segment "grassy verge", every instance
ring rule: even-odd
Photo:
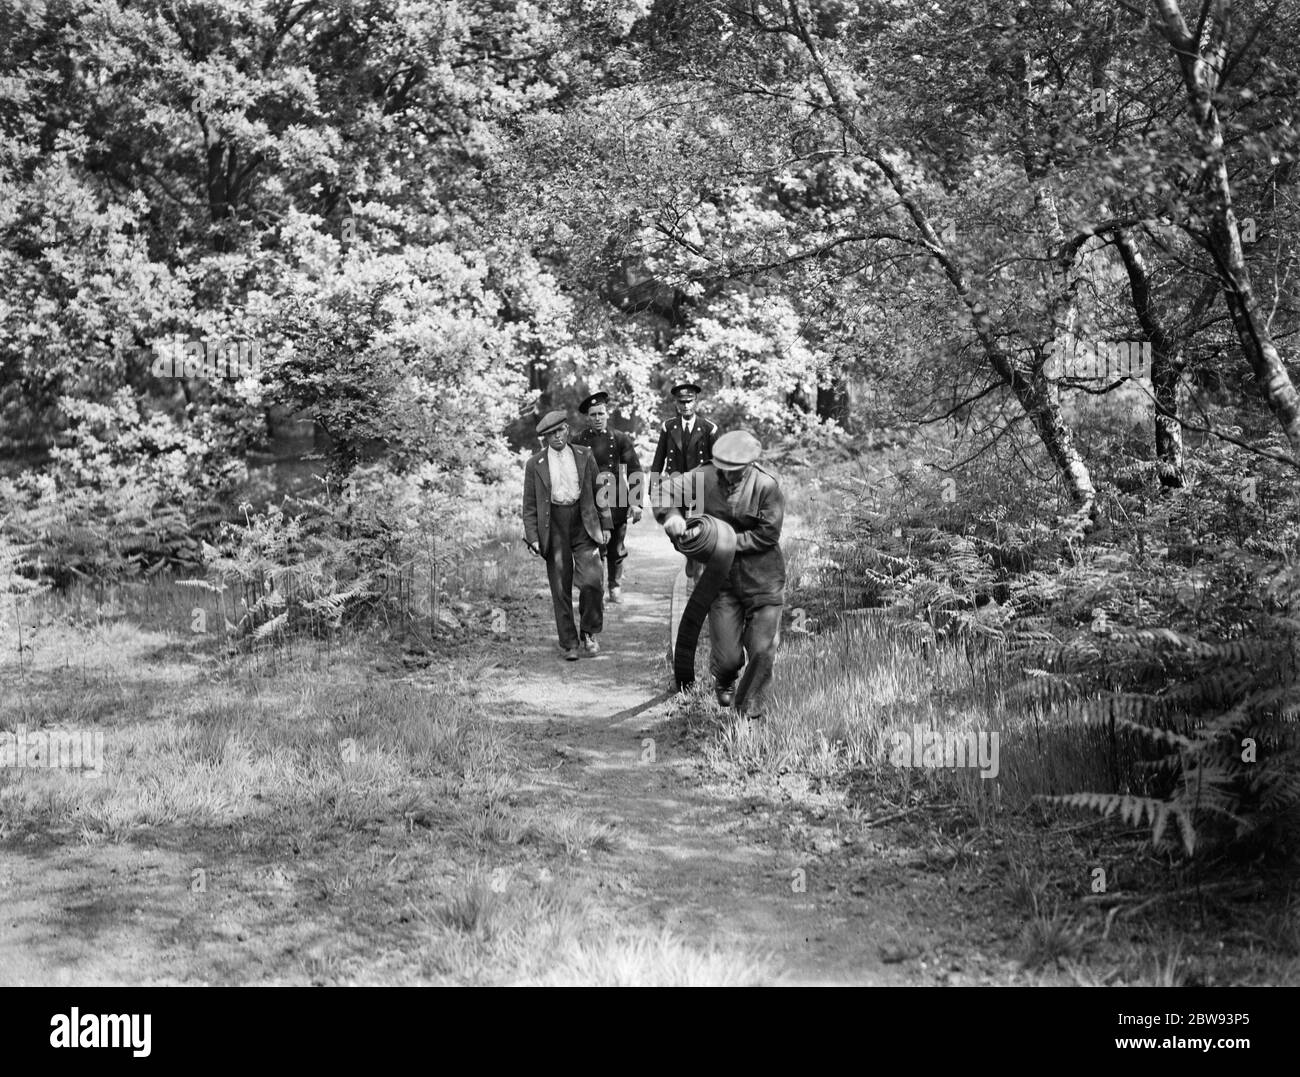
[[[947,641],[919,620],[902,621],[883,608],[848,609],[852,596],[827,595],[818,573],[820,539],[843,520],[844,498],[816,498],[817,487],[851,489],[857,465],[782,476],[790,491],[786,542],[791,584],[768,721],[755,730],[720,722],[706,698],[694,701],[686,722],[697,730],[711,771],[751,794],[786,802],[838,818],[836,835],[860,851],[887,833],[893,844],[919,851],[921,871],[941,873],[972,919],[1005,925],[1001,939],[1028,972],[1051,970],[1067,982],[1149,984],[1294,983],[1300,981],[1300,912],[1294,863],[1229,852],[1192,859],[1152,847],[1144,820],[1082,815],[1049,807],[1043,798],[1089,790],[1119,789],[1152,766],[1140,743],[1111,722],[1082,720],[1078,713],[1032,703],[1014,691],[1024,676],[999,640],[953,634]],[[1061,570],[1057,585],[1068,601],[1072,576]],[[976,745],[996,747],[995,754],[976,760]],[[936,753],[922,759],[918,738]]]
[[[670,936],[616,921],[592,892],[592,868],[614,848],[608,829],[576,811],[520,807],[516,793],[526,780],[510,727],[488,715],[478,697],[489,660],[459,645],[482,634],[481,617],[466,617],[463,629],[445,630],[435,646],[400,649],[393,634],[340,633],[332,638],[231,653],[218,634],[188,634],[194,593],[161,582],[151,590],[44,597],[23,603],[23,659],[0,669],[0,734],[102,734],[100,774],[43,766],[43,754],[0,770],[0,846],[23,868],[10,893],[18,908],[40,907],[27,941],[21,982],[58,982],[57,969],[76,982],[697,984],[771,982],[771,970],[744,957],[688,948]],[[450,594],[472,603],[471,614],[513,606],[522,559],[501,548],[488,568],[464,569]],[[137,920],[149,925],[139,942],[156,960],[138,964],[109,955],[109,939]],[[11,606],[7,632],[19,628]]]

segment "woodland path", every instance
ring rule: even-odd
[[[843,885],[827,891],[827,876],[804,854],[838,847],[835,804],[804,794],[792,814],[788,790],[776,785],[771,802],[710,778],[701,758],[702,740],[687,729],[675,697],[664,698],[673,681],[667,659],[669,608],[673,580],[683,561],[648,517],[630,528],[622,603],[607,606],[600,654],[571,663],[559,657],[542,564],[537,562],[539,584],[525,613],[528,643],[514,659],[497,667],[484,696],[490,714],[516,726],[518,750],[530,779],[519,800],[542,811],[570,811],[612,827],[612,850],[593,854],[587,874],[618,922],[662,928],[694,948],[761,956],[781,983],[912,983],[879,956],[898,925],[881,923],[870,907]],[[795,892],[796,868],[805,872],[806,892]],[[794,814],[794,833],[785,833],[782,816]],[[708,684],[707,662],[702,660],[696,673]],[[654,762],[649,761],[647,739],[654,739]]]
[[[653,521],[629,530],[624,602],[608,608],[600,655],[571,663],[558,656],[543,566],[535,561],[535,589],[511,597],[508,637],[475,646],[482,663],[478,702],[508,736],[512,786],[505,797],[515,821],[570,826],[575,849],[525,839],[485,848],[442,828],[410,830],[399,817],[336,818],[285,798],[276,810],[251,809],[227,825],[128,827],[93,833],[76,821],[9,834],[0,847],[0,984],[416,983],[464,978],[430,963],[428,916],[461,888],[483,855],[512,865],[518,879],[563,878],[580,892],[587,938],[665,939],[671,961],[703,957],[690,982],[711,982],[709,969],[735,973],[734,979],[773,984],[978,984],[1016,982],[1015,965],[1005,957],[1017,930],[1002,897],[978,902],[925,822],[871,826],[862,809],[875,798],[869,788],[850,806],[843,790],[817,791],[803,774],[711,767],[706,752],[728,719],[712,707],[690,720],[673,692],[667,653],[670,591],[681,562]],[[366,675],[426,682],[446,675],[438,660],[402,675],[388,656]],[[195,868],[206,871],[206,889],[193,890]],[[134,644],[141,652],[158,646],[142,633]],[[125,656],[126,669],[146,670],[139,657]],[[148,722],[166,727],[173,720],[162,710]],[[674,968],[655,971],[675,983]]]

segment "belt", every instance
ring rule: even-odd
[[[578,503],[577,499],[569,501],[551,501],[552,506],[561,507],[570,507]]]
[[[679,690],[688,689],[695,681],[695,654],[699,636],[710,607],[730,573],[736,550],[736,536],[732,527],[724,521],[707,515],[688,518],[686,532],[673,542],[677,549],[691,560],[704,564],[704,571],[697,581],[679,623],[674,654],[674,674]]]

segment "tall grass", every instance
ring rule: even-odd
[[[607,824],[579,812],[522,810],[511,803],[521,784],[509,735],[476,702],[479,660],[440,659],[436,673],[411,680],[373,679],[364,647],[341,646],[328,666],[315,671],[281,662],[274,670],[246,654],[200,664],[169,633],[143,630],[124,619],[77,626],[54,618],[49,607],[32,618],[37,626],[25,675],[0,696],[0,728],[88,727],[105,733],[104,775],[96,780],[54,770],[0,768],[0,843],[46,859],[60,846],[164,846],[182,837],[189,861],[171,880],[147,887],[136,900],[164,907],[167,918],[198,916],[188,871],[196,863],[213,873],[208,901],[260,946],[286,937],[282,914],[294,922],[293,937],[321,938],[274,968],[275,982],[358,983],[366,982],[716,984],[771,982],[766,965],[745,955],[694,947],[665,934],[619,922],[587,894],[585,878],[619,848]],[[221,981],[267,975],[224,950],[222,959],[197,973]]]
[[[1131,741],[1063,712],[1047,713],[1013,692],[1020,675],[999,631],[978,631],[945,635],[929,621],[884,607],[859,608],[864,594],[858,580],[872,577],[856,559],[856,548],[839,545],[832,562],[826,537],[843,532],[850,517],[858,518],[873,486],[867,477],[885,467],[880,463],[788,476],[786,551],[788,587],[782,638],[765,723],[721,728],[706,749],[715,766],[773,774],[787,768],[830,783],[870,790],[881,803],[902,804],[938,798],[957,801],[982,818],[990,811],[1027,809],[1036,797],[1080,789],[1108,788],[1133,776],[1142,762]],[[997,734],[998,773],[986,779],[975,766],[953,768],[898,766],[889,761],[896,735]]]
[[[833,627],[815,635],[789,637],[780,652],[771,693],[770,719],[741,734],[725,731],[709,743],[709,756],[716,765],[776,772],[785,767],[825,781],[861,780],[877,791],[880,800],[903,802],[917,794],[956,798],[975,811],[1027,808],[1036,796],[1074,787],[1103,787],[1112,781],[1113,763],[1106,731],[1091,723],[1048,720],[1008,698],[1011,670],[996,649],[977,657],[958,645],[921,646],[915,636],[880,616],[845,616]],[[983,778],[976,766],[948,769],[895,766],[890,760],[894,732],[911,735],[917,730],[942,734],[997,733],[999,741],[997,777]]]
[[[104,774],[97,779],[44,769],[0,769],[0,838],[17,832],[64,831],[111,835],[134,827],[172,825],[212,827],[304,812],[314,820],[328,819],[353,829],[371,820],[403,825],[412,790],[440,778],[439,788],[472,797],[493,786],[493,777],[510,769],[510,755],[500,730],[484,720],[472,699],[473,670],[468,664],[425,686],[400,683],[367,684],[342,675],[286,674],[251,691],[237,684],[191,686],[172,684],[105,697],[105,679],[48,678],[29,692],[25,708],[14,693],[0,702],[0,726],[93,725],[104,732]]]

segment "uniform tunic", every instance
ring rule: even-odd
[[[602,483],[617,483],[617,488],[607,493],[609,507],[613,510],[622,509],[625,513],[629,505],[628,476],[640,473],[642,469],[637,457],[632,437],[624,431],[608,430],[602,434],[598,434],[589,429],[573,439],[573,443],[589,448],[592,452],[602,476]]]
[[[610,587],[621,586],[622,575],[627,552],[625,541],[629,510],[630,493],[627,476],[640,474],[642,469],[637,457],[632,437],[624,431],[610,430],[599,434],[589,429],[574,439],[575,443],[591,450],[600,472],[601,502],[608,506],[612,519],[611,537],[607,549],[607,566]]]
[[[704,416],[696,415],[689,440],[685,440],[681,417],[673,417],[662,424],[651,472],[655,474],[665,473],[672,474],[685,472],[709,463],[712,458],[713,445],[719,430],[717,424]]]

